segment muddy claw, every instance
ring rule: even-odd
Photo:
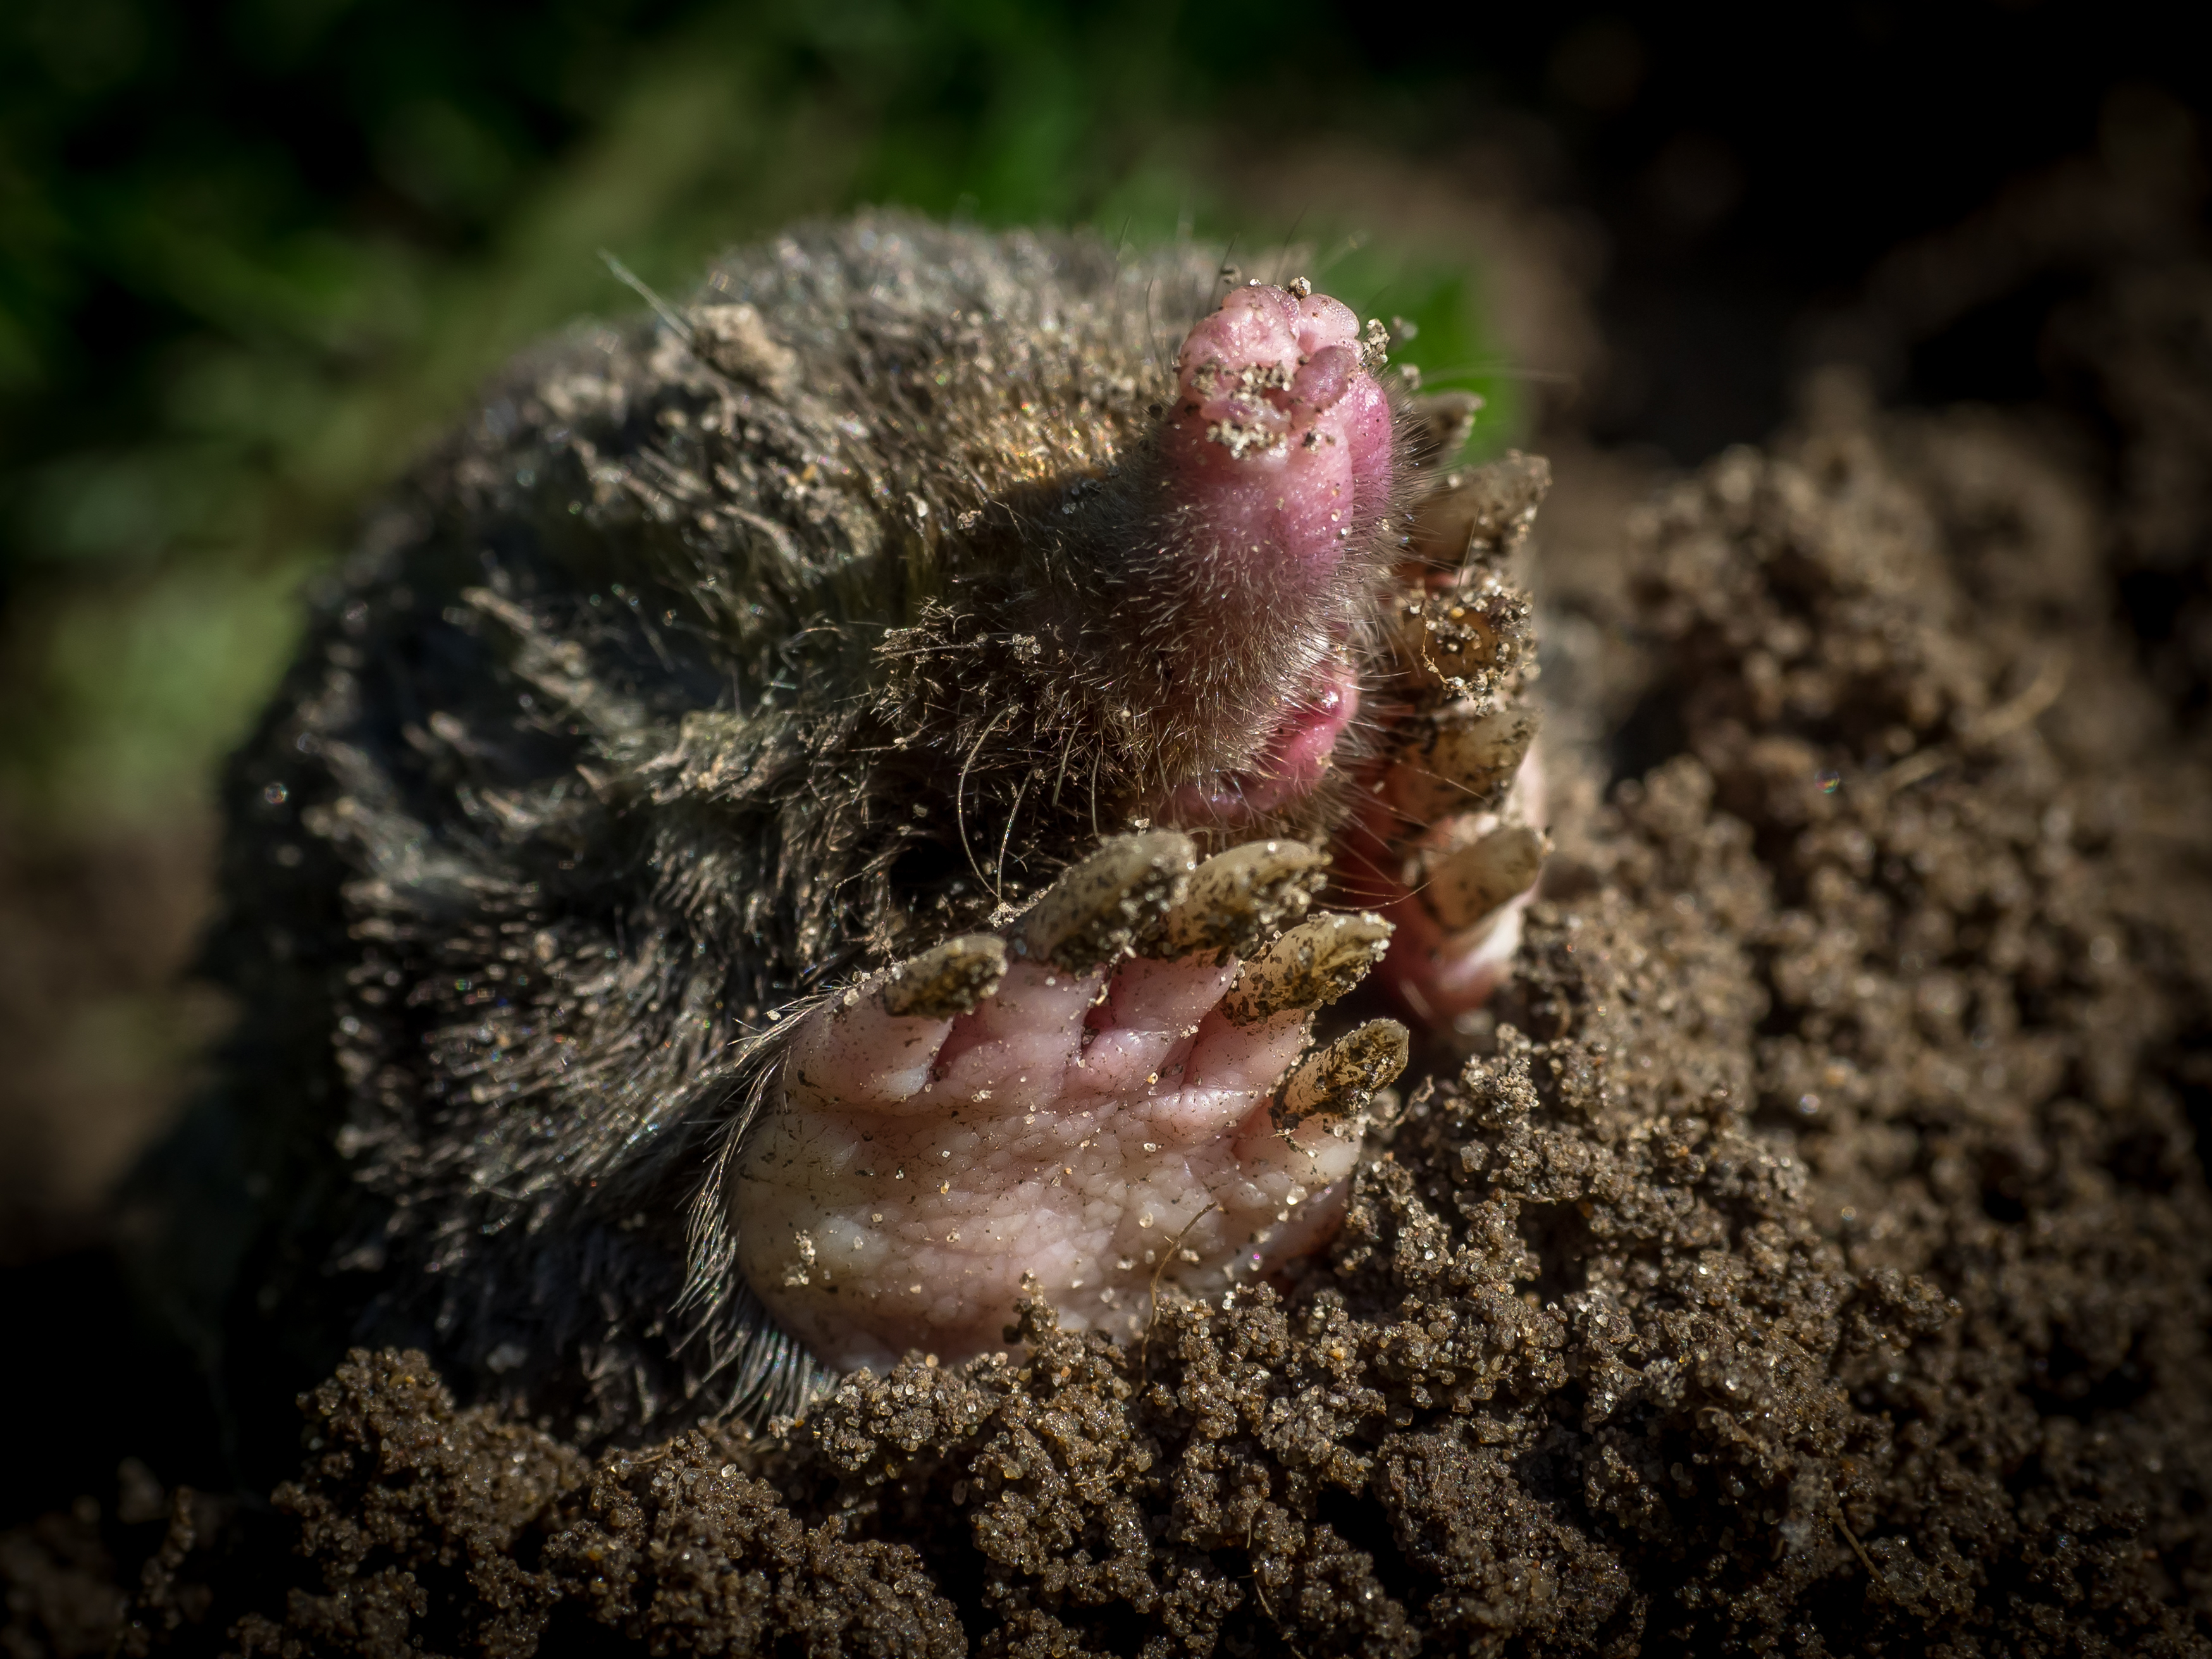
[[[1304,921],[1244,964],[1236,981],[1219,1005],[1224,1017],[1234,1024],[1250,1025],[1291,1009],[1314,1009],[1340,999],[1362,981],[1384,954],[1393,931],[1391,924],[1372,913],[1326,915]]]
[[[1498,809],[1510,792],[1538,732],[1539,717],[1534,707],[1522,704],[1476,714],[1461,708],[1439,713],[1393,775],[1392,793],[1399,809],[1414,823],[1432,823],[1449,815]]]
[[[1474,559],[1500,560],[1510,556],[1522,544],[1552,483],[1549,462],[1544,458],[1514,451],[1484,466],[1452,472],[1419,510],[1413,542],[1413,552],[1428,563],[1451,568]],[[1425,408],[1420,412],[1432,427],[1449,416],[1443,410],[1431,416]]]
[[[889,970],[877,993],[884,1011],[893,1017],[940,1019],[967,1012],[997,989],[1007,969],[1006,942],[994,935],[976,934],[953,938]]]
[[[1408,1029],[1393,1019],[1371,1020],[1303,1060],[1285,1083],[1273,1115],[1279,1131],[1287,1133],[1309,1118],[1319,1117],[1348,1124],[1364,1111],[1376,1092],[1395,1080],[1409,1060],[1410,1046]]]
[[[1202,953],[1248,956],[1264,940],[1301,920],[1328,878],[1328,856],[1302,842],[1277,840],[1252,842],[1233,848],[1206,860],[1193,874],[1187,896],[1164,916],[1157,933],[1140,947],[1142,954],[1167,959]]]
[[[1475,926],[1534,885],[1540,874],[1547,848],[1547,837],[1528,825],[1507,825],[1474,840],[1429,856],[1422,871],[1421,898],[1428,910],[1446,930],[1455,933]]]
[[[1185,896],[1196,861],[1194,846],[1188,837],[1172,830],[1154,830],[1109,840],[1096,852],[1063,873],[1036,903],[1016,940],[1016,951],[1069,972],[1084,973],[1130,954],[1159,924],[1160,919]]]

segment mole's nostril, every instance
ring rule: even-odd
[[[1358,354],[1352,347],[1332,344],[1316,352],[1298,371],[1291,387],[1293,398],[1320,412],[1332,409],[1344,396],[1358,366]]]

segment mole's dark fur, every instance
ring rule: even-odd
[[[347,1341],[416,1342],[484,1393],[525,1401],[588,1437],[799,1395],[811,1363],[764,1322],[738,1279],[710,1177],[774,1023],[840,976],[1001,915],[1172,779],[1245,761],[1197,711],[1265,708],[1310,621],[1249,614],[1234,641],[1198,637],[1146,504],[1176,341],[1217,295],[1215,263],[1187,250],[1133,264],[1083,238],[985,235],[883,216],[797,231],[727,261],[684,313],[576,331],[510,369],[466,426],[381,507],[316,606],[310,639],[261,729],[233,767],[216,971],[244,1003],[216,1098],[170,1155],[223,1170],[173,1210],[158,1269],[228,1288],[202,1330],[235,1391],[319,1375]]]

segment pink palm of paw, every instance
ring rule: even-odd
[[[1291,930],[1253,966],[1213,948],[1163,960],[1133,955],[1090,968],[1058,966],[1034,925],[1009,953],[991,936],[954,941],[902,970],[911,979],[936,975],[947,951],[964,952],[978,975],[917,1012],[893,1012],[902,978],[867,981],[810,1017],[784,1063],[785,1110],[768,1117],[749,1140],[733,1192],[746,1276],[781,1320],[831,1365],[884,1364],[915,1346],[954,1358],[996,1347],[1024,1277],[1033,1277],[1072,1328],[1139,1329],[1151,1285],[1163,1278],[1203,1294],[1269,1273],[1327,1237],[1358,1151],[1355,1122],[1364,1089],[1310,1088],[1315,1109],[1280,1126],[1277,1087],[1306,1042],[1311,1000],[1343,990],[1378,956],[1388,929],[1370,919],[1321,918]],[[1075,874],[1121,860],[1139,889],[1110,884],[1099,903],[1118,930],[1174,933],[1177,921],[1219,919],[1167,907],[1188,879],[1189,842],[1158,832],[1112,843]],[[1290,885],[1266,902],[1280,913],[1299,909],[1322,860],[1297,843],[1266,843],[1291,860]],[[1285,963],[1319,937],[1331,961]]]

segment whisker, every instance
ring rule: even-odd
[[[1366,838],[1362,836],[1340,839],[1334,850],[1334,857],[1339,866],[1350,866],[1358,872],[1387,885],[1396,885],[1390,872],[1377,861],[1377,856],[1361,844]]]
[[[1018,784],[1008,809],[1007,823],[1002,836],[996,866],[996,876],[992,892],[994,908],[1004,906],[1004,880],[1007,852],[1024,791],[1036,775],[1033,772],[1024,775]]]
[[[1297,242],[1297,231],[1303,224],[1307,210],[1302,208],[1279,245],[1274,261],[1271,280],[1279,285],[1286,281],[1286,271]]]
[[[989,884],[974,854],[969,842],[965,819],[964,803],[965,787],[971,769],[981,747],[999,722],[1011,710],[1002,709],[982,728],[964,762],[956,788],[956,820],[963,850],[978,882]]]
[[[1364,247],[1371,239],[1370,233],[1360,231],[1351,234],[1332,251],[1322,258],[1314,272],[1316,278],[1322,276],[1352,254]]]
[[[687,348],[696,347],[695,333],[691,325],[661,296],[634,272],[611,250],[602,247],[597,250],[598,255],[615,277],[641,296],[651,308]]]
[[[1423,377],[1425,385],[1457,378],[1481,377],[1528,383],[1565,385],[1577,383],[1579,377],[1567,371],[1517,368],[1504,361],[1480,361],[1444,368],[1423,368]]]
[[[1050,805],[1056,808],[1060,802],[1061,787],[1065,781],[1069,759],[1074,746],[1071,744],[1062,744],[1060,749],[1060,767],[1054,782]]]

